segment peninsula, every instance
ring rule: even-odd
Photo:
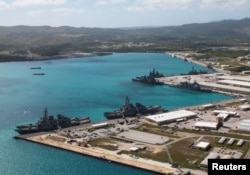
[[[207,174],[208,159],[229,159],[250,158],[250,139],[249,135],[250,121],[250,96],[249,86],[250,61],[249,24],[250,20],[246,18],[241,20],[228,20],[203,24],[193,24],[174,27],[168,27],[133,29],[96,29],[61,27],[54,28],[46,26],[39,27],[15,26],[8,30],[4,27],[0,27],[0,37],[2,44],[0,50],[0,61],[30,61],[88,56],[93,56],[97,54],[108,54],[116,52],[158,52],[170,54],[175,59],[180,59],[202,65],[216,72],[210,74],[180,75],[157,77],[155,84],[161,84],[189,90],[202,90],[202,91],[223,93],[234,97],[233,99],[216,103],[202,104],[143,116],[127,116],[123,118],[108,120],[97,123],[88,123],[66,128],[57,128],[51,131],[19,135],[14,137],[77,153],[102,159],[111,163],[115,162],[156,172],[162,174]],[[27,34],[30,38],[29,42],[25,42]],[[5,34],[6,30],[11,34]]]

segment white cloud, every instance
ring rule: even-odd
[[[14,6],[27,6],[42,5],[58,5],[65,4],[66,2],[66,0],[16,0],[11,4]]]
[[[38,16],[47,12],[44,10],[32,10],[25,13],[31,16]]]
[[[207,9],[211,8],[222,9],[230,10],[231,9],[243,9],[250,8],[250,0],[138,0],[133,4],[127,8],[130,11],[147,11],[158,10],[179,9],[188,9],[197,8],[197,7],[202,9],[206,8]]]
[[[246,8],[250,8],[250,1],[248,0],[200,0],[200,7],[203,8],[212,8],[225,9],[229,9],[229,10],[233,9]]]
[[[192,0],[158,0],[138,0],[136,4],[129,7],[128,6],[128,10],[135,11],[140,11],[157,10],[174,9],[181,9],[186,8],[190,5]]]
[[[44,15],[45,14],[49,14],[53,13],[54,15],[65,16],[76,14],[80,14],[84,13],[84,10],[83,9],[71,8],[53,8],[55,9],[45,10],[31,10],[25,13],[27,14],[27,15],[35,17],[36,16]]]
[[[57,8],[53,9],[50,11],[58,15],[62,15],[65,16],[75,14],[81,14],[85,11],[83,9],[69,8]]]
[[[6,8],[10,6],[4,1],[0,1],[0,10],[2,8]]]
[[[117,4],[126,2],[126,0],[99,0],[95,3],[98,5],[104,5],[113,4]]]

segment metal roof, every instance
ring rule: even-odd
[[[214,152],[210,152],[206,158],[205,156],[205,158],[200,164],[204,166],[208,166],[208,159],[215,159],[219,158],[219,154],[218,154]]]
[[[217,142],[220,143],[221,143],[221,144],[225,142],[226,138],[227,137],[221,137],[219,141]]]
[[[237,115],[237,112],[230,111],[222,110],[213,110],[213,113],[216,114],[224,114],[233,115]]]
[[[237,142],[237,146],[243,146],[241,145],[245,142],[243,141],[245,140],[241,139]]]
[[[195,123],[195,127],[201,127],[208,128],[212,128],[216,129],[218,125],[218,123],[216,122],[204,122],[200,121]]]
[[[250,105],[246,104],[245,105],[241,105],[238,107],[244,110],[250,109]]]
[[[237,91],[250,94],[250,89],[248,88],[239,87],[226,85],[219,84],[208,82],[200,82],[198,83],[202,86],[213,88],[215,88],[222,89],[231,91],[234,90],[232,91]]]
[[[246,131],[250,131],[250,120],[248,119],[244,120],[243,120],[240,124],[237,129],[240,130]]]
[[[243,81],[250,82],[250,77],[248,76],[243,77],[241,76],[217,76],[218,79],[230,80],[234,80]]]
[[[231,80],[219,80],[221,81],[217,81],[217,83],[222,84],[228,84],[233,85],[246,87],[250,87],[250,82],[241,81]]]
[[[195,146],[195,147],[205,149],[211,144],[208,142],[200,141],[202,142],[197,143]]]
[[[164,122],[167,121],[177,120],[177,119],[190,117],[198,115],[196,113],[191,111],[185,110],[179,110],[177,111],[173,111],[160,114],[150,115],[152,116],[147,116],[146,118],[158,123]]]

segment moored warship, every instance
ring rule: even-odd
[[[139,76],[141,77],[132,78],[132,82],[133,81],[149,84],[156,85],[163,85],[164,83],[157,80],[156,78],[164,77],[165,76],[154,69],[153,70],[149,72],[149,75]]]
[[[183,82],[181,82],[177,85],[171,85],[174,87],[185,89],[194,91],[207,92],[212,92],[212,90],[208,89],[201,88],[200,84],[198,82],[194,81],[193,83],[185,81]]]
[[[45,108],[43,116],[39,119],[37,123],[28,124],[24,125],[20,125],[16,126],[16,129],[14,130],[20,134],[29,134],[31,133],[51,131],[61,128],[65,128],[73,126],[75,126],[86,123],[89,123],[90,121],[89,117],[77,118],[72,118],[66,117],[60,114],[56,117],[58,118],[54,118],[54,116],[48,116],[48,112],[47,108]]]
[[[194,67],[194,65],[191,70],[187,73],[182,73],[179,75],[197,75],[204,74],[208,74],[208,71],[204,70],[199,70],[197,71]]]
[[[117,110],[109,112],[104,112],[104,116],[108,119],[126,118],[127,117],[136,117],[148,115],[153,115],[153,114],[166,112],[168,110],[163,109],[160,105],[150,106],[145,106],[139,103],[134,104],[136,105],[131,104],[129,98],[127,97],[126,96],[125,103],[119,110]]]

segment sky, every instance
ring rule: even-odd
[[[47,25],[56,27],[59,26],[87,27],[115,28],[120,27],[163,26],[174,26],[193,23],[202,23],[216,21],[220,21],[226,19],[242,19],[250,16],[250,0],[0,0],[0,26],[10,26],[21,25],[38,26]]]

